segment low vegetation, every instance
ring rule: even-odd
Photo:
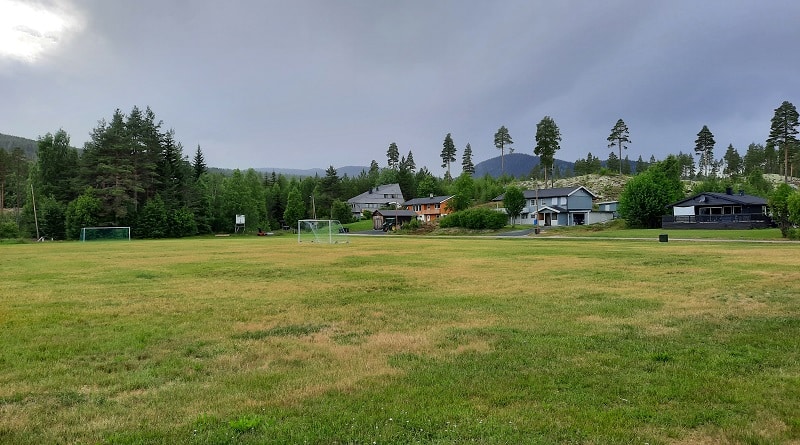
[[[787,243],[673,242],[526,238],[513,240],[392,237],[353,237],[349,245],[297,244],[292,237],[230,237],[187,240],[0,245],[0,443],[226,444],[301,443],[795,443],[800,437],[800,352],[795,345],[800,332],[796,246]]]

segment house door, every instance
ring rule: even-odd
[[[544,216],[544,225],[547,226],[551,226],[552,220],[552,214],[550,213],[545,213]]]

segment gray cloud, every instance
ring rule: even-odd
[[[532,153],[536,124],[545,114],[553,117],[564,135],[558,158],[573,160],[590,152],[605,157],[608,132],[619,117],[629,124],[632,142],[627,154],[631,159],[691,150],[698,131],[705,124],[716,134],[718,156],[730,142],[743,151],[750,142],[765,140],[773,110],[785,99],[800,105],[796,46],[800,5],[793,1],[578,1],[550,2],[416,1],[396,2],[350,1],[169,1],[109,2],[98,0],[75,0],[71,7],[84,18],[83,30],[36,64],[0,59],[0,91],[7,102],[0,110],[1,131],[30,138],[64,127],[80,145],[99,119],[108,118],[115,109],[150,106],[183,144],[188,155],[200,144],[210,165],[225,167],[318,167],[368,164],[373,158],[383,165],[389,142],[397,142],[403,154],[411,150],[417,163],[441,173],[439,155],[445,133],[452,133],[460,154],[469,141],[477,161],[498,155],[491,138],[500,125],[508,126],[518,152]]]

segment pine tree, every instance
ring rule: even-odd
[[[707,126],[705,124],[698,134],[696,141],[695,151],[699,156],[699,167],[703,176],[708,176],[708,174],[713,165],[714,159],[713,153],[715,142],[713,135]]]
[[[619,119],[611,131],[611,133],[607,139],[609,142],[608,147],[611,148],[616,145],[619,150],[619,155],[617,159],[622,160],[622,150],[627,148],[626,143],[630,143],[628,127],[622,119]],[[619,167],[619,173],[622,174],[622,165],[620,162]],[[609,170],[613,168],[608,165]]]
[[[398,147],[396,143],[392,142],[389,146],[387,153],[387,164],[388,168],[393,169],[397,169],[399,166],[399,160],[400,156]]]
[[[800,115],[794,105],[788,101],[784,101],[779,107],[775,109],[775,113],[771,121],[771,126],[769,138],[767,140],[768,144],[777,145],[779,149],[783,149],[784,159],[784,179],[788,184],[790,152],[798,143],[797,135]]]
[[[509,133],[505,126],[501,126],[495,134],[494,137],[494,143],[495,147],[501,151],[501,175],[505,175],[504,168],[504,158],[505,150],[506,146],[512,145],[513,141]],[[509,147],[509,153],[513,152],[513,149]]]
[[[547,182],[547,170],[552,169],[556,151],[560,149],[561,134],[559,129],[554,120],[550,116],[546,116],[537,124],[536,139],[536,145],[534,149],[534,154],[540,157],[540,162],[544,167],[544,173],[545,185]]]
[[[448,133],[445,138],[443,144],[443,148],[440,154],[440,156],[443,162],[441,166],[447,169],[447,173],[450,174],[450,164],[456,160],[456,149],[450,133]]]
[[[473,175],[475,171],[475,167],[472,160],[472,151],[471,147],[469,143],[467,143],[462,156],[462,172],[466,172]]]

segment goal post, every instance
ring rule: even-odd
[[[82,227],[80,234],[80,241],[85,242],[85,241],[106,240],[131,240],[131,227]]]
[[[303,219],[298,221],[297,233],[298,235],[298,243],[308,242],[313,243],[336,244],[349,242],[347,231],[338,220]]]

